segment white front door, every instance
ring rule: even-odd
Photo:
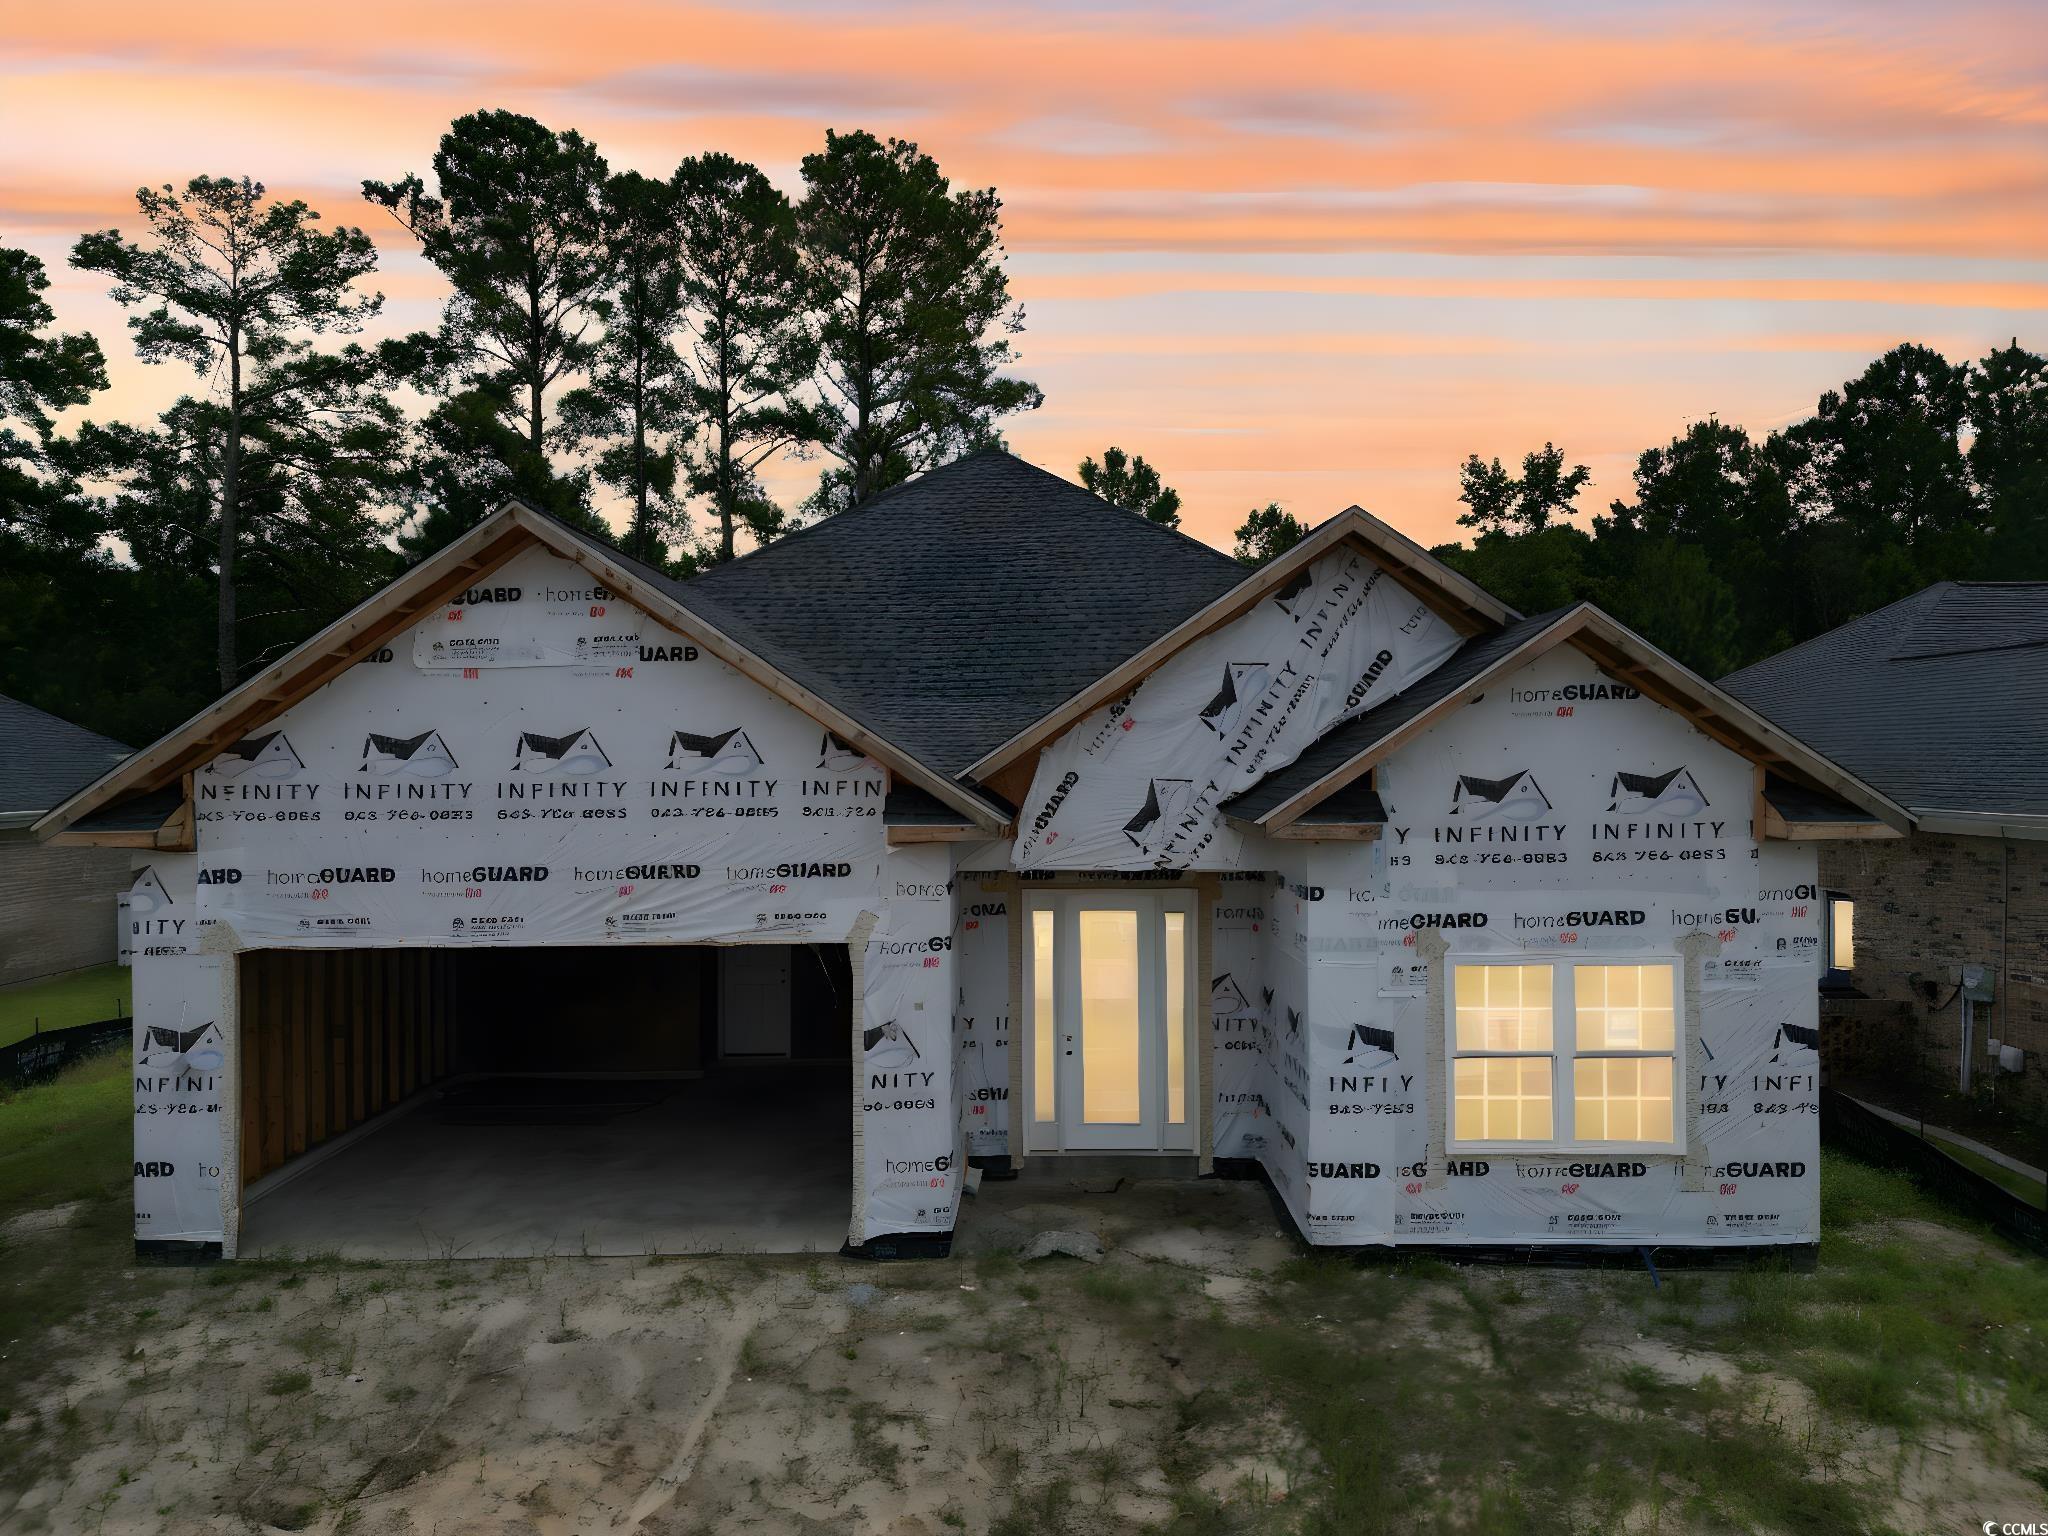
[[[1035,895],[1027,899],[1025,975],[1027,1151],[1194,1151],[1196,1036],[1193,1010],[1195,954],[1192,892],[1088,892]]]

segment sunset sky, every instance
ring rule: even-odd
[[[1276,499],[1309,522],[1357,501],[1427,543],[1454,535],[1458,465],[1469,451],[1512,458],[1550,438],[1593,469],[1587,511],[1626,491],[1634,455],[1708,413],[1760,431],[1789,421],[1887,345],[1917,339],[1960,359],[2015,337],[2048,348],[2048,28],[2031,5],[1183,6],[770,5],[439,3],[108,4],[11,6],[0,34],[0,243],[29,246],[50,265],[61,323],[100,334],[116,383],[92,414],[141,416],[193,385],[189,372],[137,363],[101,280],[65,268],[70,241],[90,227],[136,228],[133,188],[204,173],[254,176],[378,237],[390,329],[431,324],[440,283],[356,189],[361,178],[423,171],[449,118],[476,107],[508,107],[593,137],[615,167],[665,174],[681,156],[715,146],[755,160],[787,189],[828,126],[913,137],[955,180],[1001,190],[1013,287],[1028,312],[1021,371],[1044,386],[1048,404],[1007,427],[1016,452],[1062,474],[1110,442],[1147,455],[1185,495],[1189,531],[1220,544],[1251,505]],[[799,497],[816,472],[800,469],[775,489]]]

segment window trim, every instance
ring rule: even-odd
[[[1447,1154],[1475,1153],[1499,1156],[1608,1153],[1681,1157],[1687,1154],[1690,1093],[1688,1020],[1685,1002],[1686,961],[1675,952],[1631,953],[1589,951],[1555,955],[1501,954],[1446,955],[1442,963],[1444,1078],[1441,1100],[1444,1114],[1444,1146]],[[1576,1096],[1572,1065],[1579,1059],[1574,968],[1580,965],[1669,965],[1673,974],[1674,1041],[1668,1057],[1673,1063],[1673,1139],[1669,1142],[1582,1140],[1560,1131],[1576,1132]],[[1546,966],[1552,970],[1552,1048],[1550,1052],[1459,1051],[1456,1038],[1456,971],[1465,966]],[[1456,1062],[1462,1058],[1541,1058],[1551,1061],[1553,1137],[1543,1141],[1460,1140],[1456,1133]],[[1582,1059],[1667,1059],[1662,1051],[1587,1051]]]

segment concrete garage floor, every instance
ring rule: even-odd
[[[326,1254],[359,1259],[395,1259],[667,1254],[708,1251],[835,1252],[846,1238],[851,1192],[850,1085],[847,1066],[718,1068],[703,1079],[634,1082],[500,1079],[443,1085],[304,1172],[262,1185],[244,1207],[240,1252],[245,1256]]]

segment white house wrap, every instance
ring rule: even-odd
[[[1252,574],[998,454],[983,454],[699,581],[673,582],[522,508],[509,508],[284,663],[52,814],[42,831],[137,848],[123,919],[136,973],[136,1236],[234,1248],[246,1172],[299,1154],[250,1146],[282,1072],[338,1067],[306,1145],[365,1116],[339,1071],[367,1049],[350,1022],[411,986],[390,1043],[367,1046],[378,1103],[454,1069],[414,1036],[440,1028],[449,992],[432,967],[393,982],[386,959],[516,949],[671,953],[693,946],[837,947],[857,987],[798,1030],[852,1068],[849,1246],[888,1253],[953,1231],[968,1157],[998,1172],[1079,1151],[1261,1169],[1313,1244],[1801,1244],[1817,1237],[1817,984],[1825,935],[1811,839],[1896,831],[1899,808],[1590,609],[1523,620],[1360,512],[1341,514],[1283,560]],[[265,955],[316,955],[313,1033],[258,1083],[237,1058]],[[526,1029],[536,993],[462,1018],[472,1040]],[[1114,584],[1054,580],[1047,551],[1120,567]],[[897,615],[972,608],[920,640]],[[695,1009],[697,981],[653,1006]],[[983,559],[1023,527],[1039,542]],[[946,588],[971,568],[987,592]],[[550,1060],[575,1065],[574,1031]]]
[[[1331,726],[1395,695],[1443,662],[1460,637],[1439,616],[1358,552],[1340,549],[1316,561],[1238,621],[1180,651],[1116,703],[1098,710],[1040,756],[1016,842],[1015,863],[1021,869],[1237,868],[1243,857],[1241,837],[1220,823],[1223,802],[1294,760]]]

